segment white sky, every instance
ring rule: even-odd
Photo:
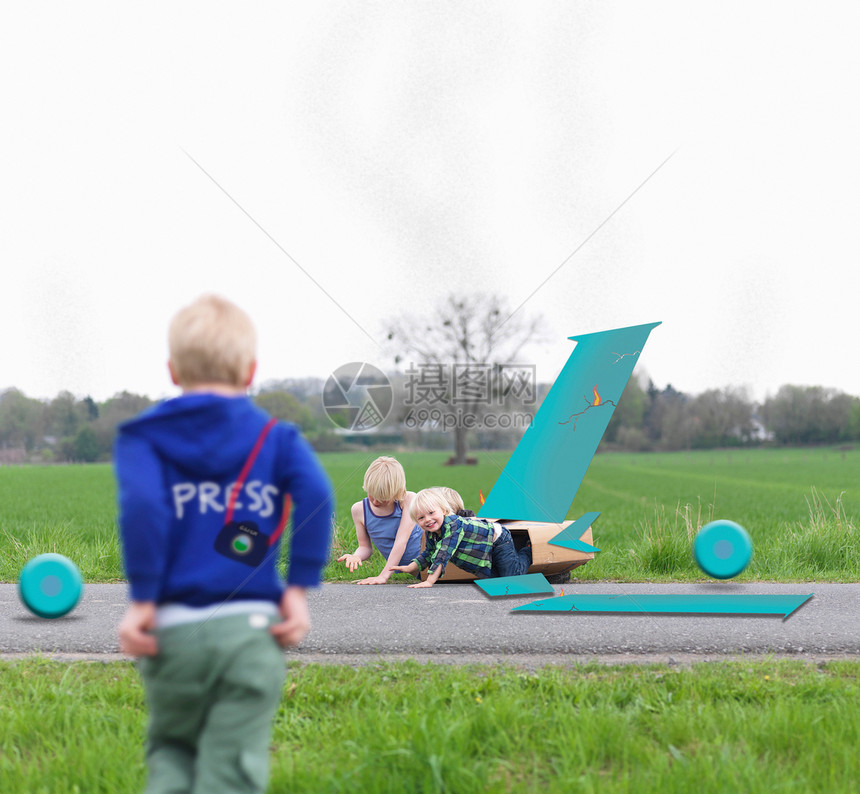
[[[445,292],[502,291],[515,307],[546,280],[522,311],[543,315],[556,341],[530,353],[541,381],[552,381],[573,348],[567,336],[659,320],[639,364],[656,382],[692,393],[715,387],[748,385],[759,400],[785,383],[825,385],[860,395],[860,370],[853,358],[858,324],[860,181],[860,5],[853,3],[467,2],[335,2],[331,3],[15,3],[0,9],[0,260],[2,267],[0,389],[15,385],[32,397],[51,397],[63,389],[102,400],[123,389],[158,397],[174,393],[166,375],[166,325],[174,311],[205,290],[226,294],[252,313],[261,336],[259,380],[327,374],[349,360],[390,364],[368,336],[381,339],[384,317],[406,306],[423,316]],[[193,158],[311,275],[311,281],[189,158]],[[550,275],[674,151],[674,155],[557,273]]]

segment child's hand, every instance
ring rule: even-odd
[[[412,588],[429,588],[433,586],[433,583],[428,581],[423,581],[421,582],[407,585],[407,587]]]
[[[363,564],[363,560],[355,554],[344,554],[336,561],[343,562],[350,571],[354,571]]]
[[[412,564],[411,562],[409,565],[405,565],[389,566],[389,570],[393,571],[404,572],[411,572]]]
[[[363,560],[355,554],[344,554],[337,559],[338,562],[344,562],[349,571],[352,572],[362,565]]]
[[[311,627],[310,615],[304,587],[288,586],[281,599],[280,606],[280,611],[284,619],[281,623],[275,624],[270,628],[270,632],[282,647],[296,646],[305,638]]]
[[[158,652],[158,645],[154,636],[149,633],[155,626],[155,620],[156,606],[154,602],[138,602],[131,603],[118,627],[118,633],[121,652],[134,657],[147,656],[155,656]]]
[[[388,580],[388,576],[379,575],[378,576],[370,577],[360,580],[354,583],[357,584],[362,585],[366,585],[385,584]]]

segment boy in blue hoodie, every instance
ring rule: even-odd
[[[310,447],[293,426],[273,421],[246,396],[256,368],[256,335],[249,317],[232,303],[212,295],[202,297],[176,314],[169,329],[169,371],[183,395],[154,406],[119,428],[114,455],[119,505],[119,524],[132,602],[118,629],[121,651],[139,658],[150,715],[147,737],[148,793],[163,792],[265,792],[268,776],[268,751],[273,717],[281,698],[285,669],[282,647],[299,644],[311,627],[305,588],[319,585],[321,570],[328,558],[333,508],[331,484]],[[292,507],[293,526],[286,586],[276,572],[279,540]]]

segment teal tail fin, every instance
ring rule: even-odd
[[[483,517],[559,523],[563,522],[647,339],[656,323],[569,337],[578,343],[486,499],[478,514]]]

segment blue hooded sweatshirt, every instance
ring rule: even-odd
[[[191,393],[160,403],[119,427],[113,456],[118,485],[119,523],[126,572],[133,600],[201,607],[233,600],[280,600],[284,586],[275,568],[279,553],[278,531],[285,508],[285,497],[290,496],[292,524],[289,559],[288,584],[315,587],[328,557],[334,505],[329,480],[313,451],[294,426],[280,421],[271,428],[235,499],[233,520],[227,525],[229,494],[270,417],[244,396],[226,397],[208,393]]]

